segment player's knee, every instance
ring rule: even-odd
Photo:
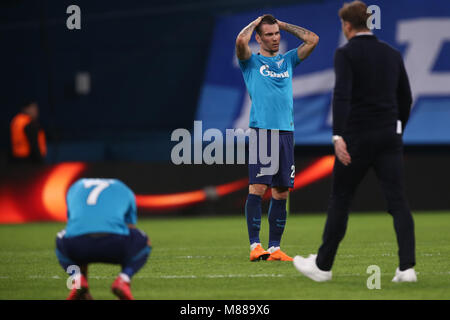
[[[148,235],[144,233],[144,239],[148,247],[151,247],[152,245],[150,237]]]
[[[252,194],[257,195],[263,197],[268,187],[267,185],[261,184],[251,184],[253,185],[249,185],[249,193]]]
[[[140,243],[144,243],[148,246],[151,247],[152,244],[151,243],[150,237],[142,230],[137,228],[133,229],[130,230],[133,230],[131,236],[133,237],[137,237],[137,238]]]
[[[273,188],[272,189],[272,197],[276,200],[286,200],[288,197],[289,193],[289,189],[288,188],[284,188],[277,187]]]

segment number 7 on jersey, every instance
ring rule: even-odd
[[[90,188],[94,187],[90,192],[88,196],[86,201],[87,205],[96,205],[97,203],[98,198],[100,195],[102,191],[103,191],[110,186],[110,182],[106,180],[96,179],[87,179],[83,181],[85,189],[86,188]]]

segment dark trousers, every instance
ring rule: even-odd
[[[377,177],[381,184],[387,204],[388,212],[392,215],[397,239],[400,271],[415,266],[415,246],[414,223],[405,194],[402,135],[395,133],[395,126],[366,132],[344,136],[348,151],[351,157],[351,164],[344,166],[336,157],[333,173],[332,191],[328,209],[327,219],[323,235],[323,241],[318,253],[316,263],[321,270],[327,271],[331,270],[340,241],[344,238],[347,226],[348,216],[353,195],[358,186],[370,168],[374,168]]]
[[[130,235],[124,235],[112,234],[94,235],[90,234],[68,238],[58,234],[56,241],[56,254],[59,262],[63,269],[67,272],[69,266],[74,265],[80,266],[92,263],[103,263],[118,264],[122,266],[122,272],[128,275],[130,278],[144,266],[151,252],[151,247],[148,243],[149,240],[146,234],[138,229],[130,229]]]

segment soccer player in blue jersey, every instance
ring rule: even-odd
[[[249,127],[257,133],[262,129],[268,129],[268,136],[276,132],[279,138],[279,149],[271,152],[279,151],[279,164],[278,171],[272,175],[265,175],[261,169],[265,167],[258,158],[256,164],[249,163],[249,194],[246,202],[245,209],[251,251],[250,256],[250,261],[267,260],[292,261],[291,257],[281,251],[280,244],[287,217],[286,204],[289,192],[289,188],[293,187],[295,173],[293,132],[294,128],[293,109],[292,80],[293,69],[309,56],[318,43],[319,37],[314,33],[301,27],[277,20],[271,15],[267,14],[256,19],[243,29],[236,38],[236,53],[246,86],[252,101]],[[261,218],[261,205],[262,197],[270,185],[272,196],[269,211],[269,242],[267,251],[262,248],[259,237]],[[287,31],[304,42],[298,47],[283,54],[278,53],[280,42],[280,30]],[[254,29],[256,33],[255,37],[260,46],[258,54],[252,53],[249,44]]]
[[[134,193],[123,183],[116,179],[88,179],[84,178],[77,181],[71,186],[67,194],[67,211],[68,221],[65,229],[58,233],[56,240],[56,254],[59,262],[66,272],[74,268],[79,268],[80,273],[74,277],[78,276],[78,286],[74,286],[69,295],[68,300],[91,300],[87,278],[88,263],[108,263],[121,265],[122,270],[113,283],[111,288],[113,293],[121,300],[133,300],[129,283],[133,275],[144,266],[151,251],[151,244],[145,233],[136,228],[137,212]]]

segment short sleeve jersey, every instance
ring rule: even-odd
[[[135,195],[124,183],[116,179],[80,179],[70,187],[66,197],[68,222],[66,228],[66,237],[72,237],[92,233],[109,233],[123,235],[128,235],[129,231],[128,224],[136,224],[137,220],[137,213]]]
[[[294,131],[293,103],[292,78],[293,70],[301,61],[298,56],[297,49],[293,49],[284,54],[279,54],[273,57],[266,57],[259,54],[252,54],[249,59],[244,61],[238,60],[248,92],[252,101],[250,116],[249,127],[255,128]]]

